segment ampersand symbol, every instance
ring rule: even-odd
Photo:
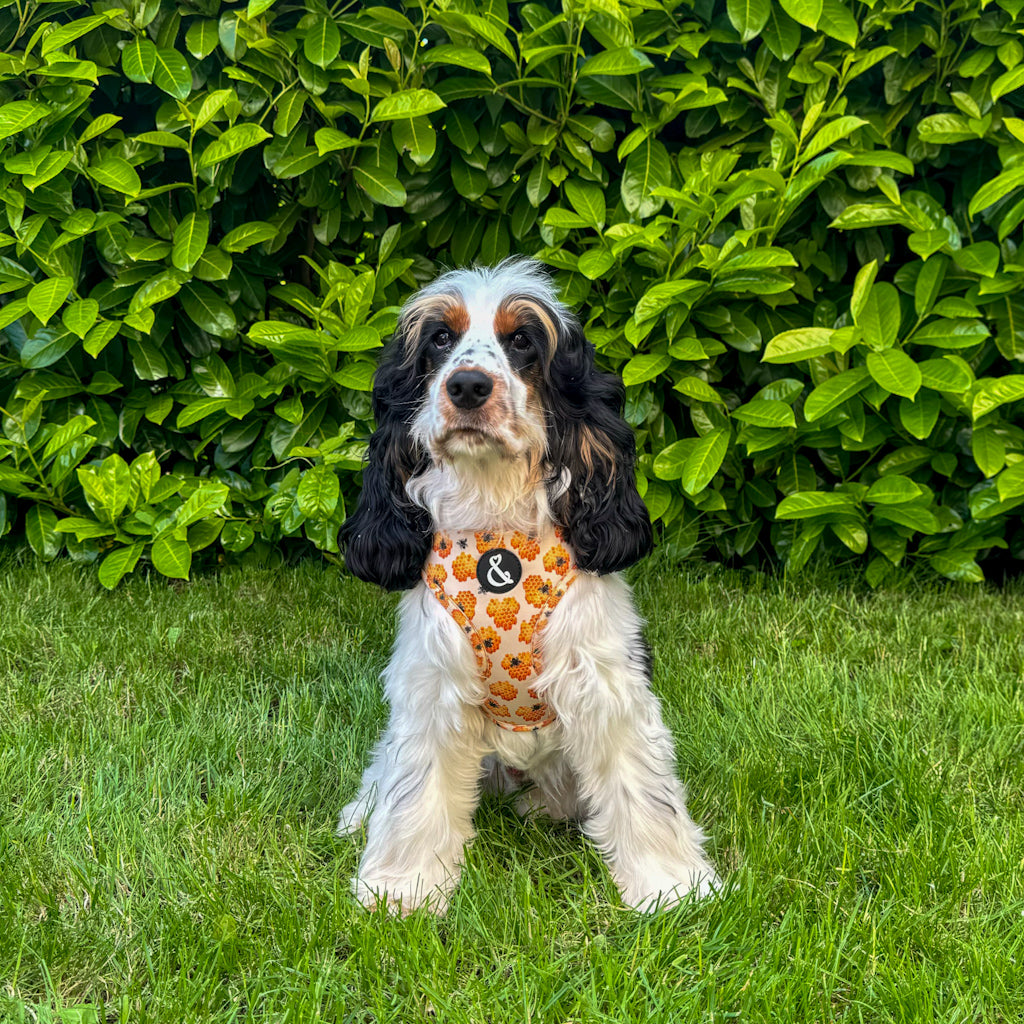
[[[477,578],[481,588],[488,592],[501,594],[506,593],[515,587],[522,574],[521,564],[515,553],[500,547],[491,551],[478,561]]]
[[[489,560],[490,567],[487,576],[488,583],[495,588],[502,588],[508,586],[514,586],[515,581],[512,575],[501,568],[502,555],[498,553],[491,556]]]

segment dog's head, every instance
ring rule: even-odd
[[[620,570],[642,558],[651,547],[651,525],[634,479],[635,443],[632,430],[619,416],[625,391],[619,377],[594,370],[594,351],[577,322],[556,297],[550,281],[536,262],[518,259],[494,267],[448,272],[420,291],[403,307],[395,336],[384,353],[374,383],[374,407],[378,428],[371,441],[359,505],[344,527],[348,567],[359,577],[393,590],[414,586],[428,554],[433,525],[427,512],[409,497],[406,484],[430,464],[446,464],[469,473],[483,465],[518,459],[543,468],[549,504],[556,521],[564,527],[580,568],[600,573]]]

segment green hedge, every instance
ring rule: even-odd
[[[289,542],[336,554],[338,529],[358,487],[375,357],[404,297],[443,267],[533,253],[554,268],[566,301],[579,308],[602,361],[626,378],[628,418],[638,431],[642,490],[667,549],[800,567],[817,548],[862,560],[872,585],[897,564],[922,561],[952,579],[981,579],[978,556],[1024,546],[1017,511],[1024,500],[1024,308],[1020,229],[1024,214],[1024,0],[728,0],[593,0],[546,4],[446,0],[423,7],[210,0],[100,0],[92,5],[22,0],[0,6],[0,408],[0,535],[24,536],[38,556],[94,561],[110,587],[145,558],[166,576],[187,577],[195,554],[267,559]]]

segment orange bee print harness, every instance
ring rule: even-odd
[[[436,533],[423,573],[427,587],[452,616],[472,644],[481,676],[489,692],[482,709],[499,727],[513,732],[533,731],[554,722],[556,714],[534,690],[542,666],[537,641],[553,611],[578,574],[575,561],[559,527],[551,527],[538,538],[516,531],[507,536],[492,531]]]

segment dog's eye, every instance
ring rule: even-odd
[[[524,332],[520,331],[512,335],[511,344],[512,348],[518,351],[524,351],[530,348],[531,344],[529,337]]]
[[[442,330],[436,333],[432,339],[432,344],[439,349],[445,349],[451,342],[451,335],[449,331]]]

